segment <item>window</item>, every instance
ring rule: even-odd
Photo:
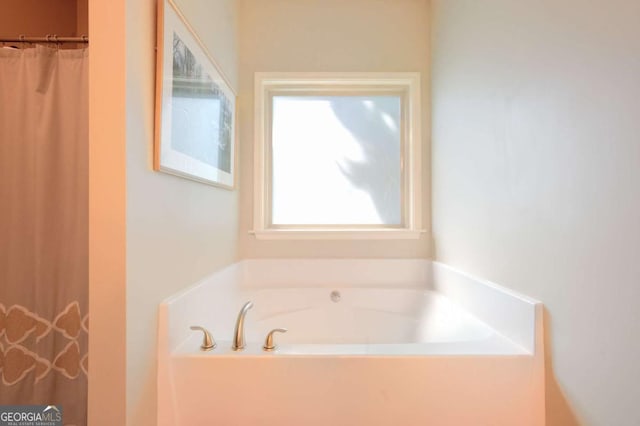
[[[421,222],[420,88],[418,73],[366,74],[285,74],[257,73],[256,78],[255,192],[254,233],[260,238],[419,238]]]

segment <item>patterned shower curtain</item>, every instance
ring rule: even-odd
[[[88,49],[65,50],[38,46],[26,49],[0,48],[0,405],[62,405],[64,425],[86,425],[87,398],[88,280]]]

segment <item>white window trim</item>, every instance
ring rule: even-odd
[[[254,195],[254,228],[250,233],[261,239],[416,239],[426,231],[422,229],[422,171],[421,102],[420,73],[255,73],[255,79]],[[271,117],[270,110],[271,93],[316,91],[326,93],[344,90],[361,90],[365,93],[372,93],[377,89],[392,89],[406,91],[405,149],[402,154],[403,182],[405,191],[402,227],[371,226],[301,227],[271,227],[269,223],[270,212],[270,184],[271,180],[269,144],[270,144],[270,125],[266,119]]]

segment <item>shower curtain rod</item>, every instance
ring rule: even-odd
[[[89,40],[87,36],[73,37],[59,37],[55,35],[47,35],[43,37],[27,37],[23,35],[18,36],[10,38],[0,37],[0,42],[16,42],[39,43],[89,43]]]

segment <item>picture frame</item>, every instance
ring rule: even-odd
[[[236,164],[236,94],[223,72],[173,0],[158,0],[158,27],[157,46],[155,128],[153,166],[155,170],[231,190],[235,188]]]

